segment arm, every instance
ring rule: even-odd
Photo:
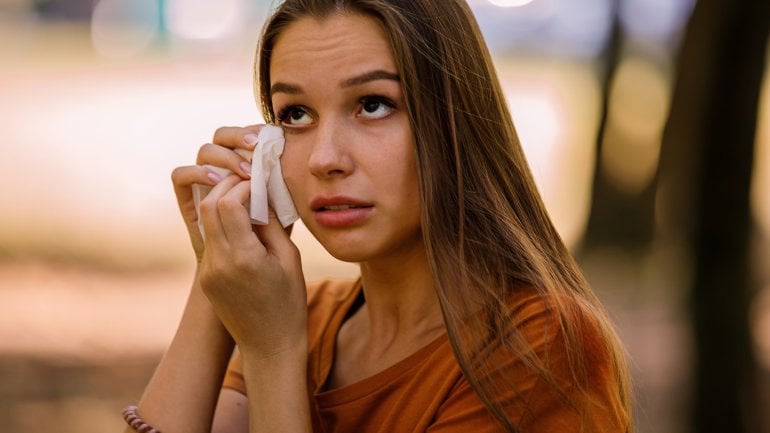
[[[307,346],[307,297],[299,252],[274,214],[270,212],[268,224],[252,226],[247,207],[250,197],[250,183],[239,176],[231,175],[219,181],[199,204],[200,218],[206,234],[206,244],[200,260],[200,284],[216,315],[237,344],[243,357],[245,378],[249,395],[248,407],[251,432],[310,432],[310,420],[306,378]],[[244,135],[250,130],[238,128],[224,128],[217,131],[214,142],[232,149],[244,142]],[[232,394],[226,393],[223,397],[230,398]],[[223,407],[224,412],[233,408]]]
[[[302,341],[294,350],[290,350],[270,358],[255,356],[244,357],[244,375],[249,396],[249,414],[254,421],[250,426],[250,433],[283,432],[311,432],[306,375],[307,347]]]
[[[162,432],[209,432],[212,422],[216,401],[227,364],[233,349],[233,341],[215,314],[209,302],[201,290],[196,273],[196,278],[177,332],[168,350],[158,366],[139,403],[139,412],[145,421]],[[125,433],[134,432],[130,428],[126,428]]]
[[[140,401],[138,411],[144,421],[159,430],[167,433],[182,432],[207,432],[211,430],[215,407],[219,407],[214,431],[238,431],[234,426],[240,423],[245,431],[244,413],[245,405],[236,392],[220,392],[221,383],[234,346],[233,340],[205,294],[200,283],[204,252],[204,241],[198,227],[198,215],[193,199],[192,185],[196,184],[214,186],[223,181],[222,177],[206,169],[203,164],[226,167],[243,178],[248,178],[249,172],[243,167],[244,159],[233,150],[239,148],[249,150],[254,148],[253,139],[259,131],[259,126],[245,128],[221,128],[215,135],[212,143],[202,146],[198,154],[197,165],[177,168],[171,175],[179,207],[188,231],[198,265],[190,294],[180,324],[168,350],[159,364]],[[232,131],[237,131],[238,140],[232,140]],[[126,428],[125,433],[133,432],[132,428]],[[222,142],[222,136],[231,138]]]
[[[310,420],[306,378],[307,348],[307,307],[306,292],[298,250],[271,211],[269,225],[252,227],[244,204],[249,200],[249,184],[233,178],[226,179],[216,186],[200,204],[201,215],[207,238],[201,269],[201,285],[219,318],[237,343],[242,355],[246,385],[249,396],[248,405],[251,432],[310,432]]]

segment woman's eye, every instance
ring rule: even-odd
[[[379,119],[387,116],[394,110],[394,105],[382,98],[376,97],[366,97],[361,100],[361,109],[360,116],[370,119]]]
[[[289,108],[282,110],[278,117],[282,124],[291,125],[306,125],[311,124],[313,119],[311,117],[305,110],[300,107],[289,107]]]

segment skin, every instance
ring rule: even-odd
[[[341,259],[360,263],[366,303],[344,323],[338,335],[334,364],[327,388],[344,386],[382,371],[445,333],[420,231],[420,206],[414,146],[393,57],[386,36],[375,20],[359,15],[335,15],[320,21],[306,17],[288,25],[276,42],[271,64],[272,106],[288,115],[280,119],[287,141],[281,161],[283,174],[303,222],[329,252]],[[233,149],[252,149],[259,125],[244,128],[230,127],[218,129],[211,143],[201,147],[196,165],[177,168],[172,175],[176,195],[199,265],[185,312],[176,335],[139,403],[139,412],[148,423],[165,432],[203,432],[213,423],[214,432],[310,432],[306,384],[307,340],[306,292],[298,250],[273,215],[268,226],[251,226],[245,205],[249,196],[249,166]],[[249,399],[233,390],[218,391],[234,342],[242,353]],[[192,197],[192,184],[212,185],[213,189],[199,205],[207,240],[201,238]],[[235,173],[223,179],[205,168],[204,164],[229,168]],[[352,210],[343,205],[357,204]]]
[[[284,177],[303,222],[326,249],[338,259],[360,263],[367,304],[344,325],[340,332],[331,385],[340,386],[370,375],[396,362],[431,340],[443,328],[428,269],[420,228],[420,205],[414,145],[395,64],[386,36],[375,20],[361,16],[334,16],[322,21],[307,18],[294,23],[278,38],[271,63],[272,102],[277,114],[284,114],[281,124],[285,130],[286,146],[281,160]],[[331,202],[341,204],[352,202],[366,205],[364,220],[341,228],[326,227],[318,221],[319,214],[335,212],[314,210],[313,199],[335,197]]]

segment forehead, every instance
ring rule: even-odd
[[[353,74],[375,69],[382,69],[396,72],[396,67],[389,41],[384,31],[378,21],[366,15],[348,13],[332,15],[322,19],[304,17],[288,25],[276,39],[270,61],[271,81],[306,77],[311,75],[329,78],[342,74]]]

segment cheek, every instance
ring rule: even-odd
[[[282,175],[289,191],[295,198],[301,190],[302,173],[306,172],[308,170],[302,168],[307,165],[302,163],[302,156],[296,150],[296,148],[292,149],[290,146],[286,146],[280,159]]]
[[[419,179],[417,168],[416,159],[411,148],[404,148],[403,150],[393,154],[389,154],[376,165],[382,184],[387,185],[392,196],[397,197],[402,206],[416,207],[420,200],[419,187]]]
[[[405,194],[409,197],[412,204],[417,208],[421,207],[421,203],[418,168],[414,147],[410,146],[404,158],[406,163],[404,172],[405,186]]]
[[[397,154],[391,157],[391,161],[400,161],[398,173],[401,180],[405,187],[417,190],[419,180],[417,164],[417,159],[415,153],[415,147],[410,137],[405,137],[402,145],[399,149]]]
[[[403,179],[402,193],[409,206],[415,208],[420,208],[420,203],[419,180],[416,169],[409,170],[404,174]]]

